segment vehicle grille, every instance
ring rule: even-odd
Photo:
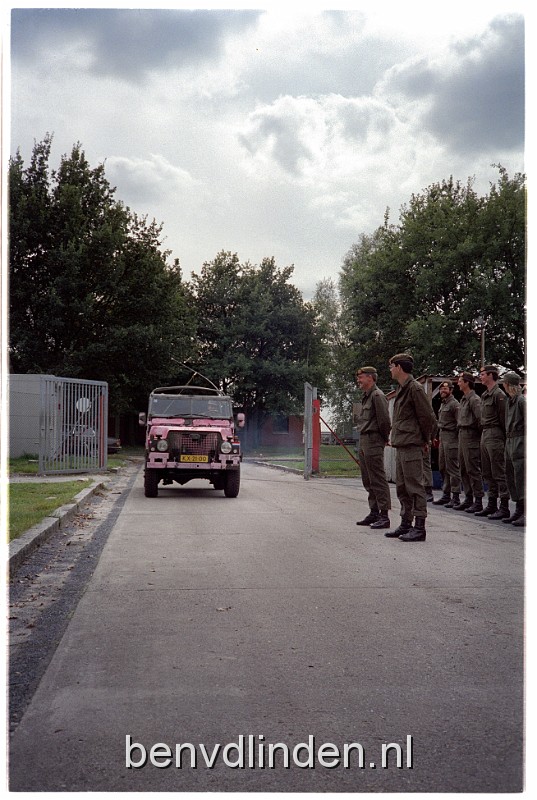
[[[187,455],[205,455],[214,456],[218,450],[220,438],[218,432],[187,433],[176,431],[169,431],[168,436],[169,450],[172,456],[180,454]]]

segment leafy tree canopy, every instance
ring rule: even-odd
[[[204,264],[200,274],[192,277],[191,287],[198,318],[198,336],[200,351],[200,371],[233,397],[246,411],[250,444],[256,444],[256,433],[269,413],[300,413],[303,409],[304,383],[308,381],[317,385],[322,383],[322,340],[312,306],[304,302],[298,289],[289,283],[293,270],[292,266],[277,268],[274,258],[264,258],[260,265],[241,264],[236,253],[221,251],[213,261]]]
[[[180,361],[191,353],[194,323],[178,262],[167,265],[168,252],[161,250],[161,227],[136,215],[114,198],[115,189],[107,182],[103,164],[91,169],[79,143],[74,146],[70,155],[63,156],[58,170],[50,170],[49,162],[52,139],[48,134],[42,142],[36,144],[27,168],[18,152],[9,165],[10,223],[10,355],[12,372],[48,373],[63,376],[108,381],[110,392],[110,409],[117,413],[144,407],[149,389],[174,372],[173,359]]]
[[[379,368],[379,383],[390,386],[387,361],[395,352],[410,351],[414,356],[416,374],[450,374],[459,369],[479,366],[480,338],[476,331],[478,317],[486,322],[486,360],[510,369],[523,370],[525,361],[525,308],[526,200],[525,177],[519,173],[510,179],[503,167],[499,167],[499,179],[484,198],[475,193],[471,179],[465,186],[450,179],[433,184],[402,208],[398,226],[390,225],[387,215],[383,225],[371,236],[363,236],[345,257],[339,283],[342,315],[354,359],[353,367],[369,362]]]

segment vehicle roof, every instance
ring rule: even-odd
[[[178,386],[158,387],[152,390],[151,394],[187,395],[201,395],[227,397],[221,391],[215,388],[202,387],[196,386],[187,385],[183,386]]]

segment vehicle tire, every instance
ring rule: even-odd
[[[224,492],[225,496],[233,498],[238,496],[240,487],[240,469],[226,472],[226,480],[224,488]]]
[[[146,469],[144,475],[144,492],[146,497],[154,498],[158,496],[158,486],[159,480],[158,471],[153,469]]]

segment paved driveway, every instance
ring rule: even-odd
[[[523,531],[438,507],[430,510],[426,543],[405,544],[353,524],[367,509],[365,492],[357,480],[313,480],[246,463],[239,498],[229,499],[202,482],[161,489],[157,499],[145,499],[140,473],[104,548],[98,567],[11,742],[11,789],[30,791],[221,791],[336,792],[379,791],[506,792],[522,789],[523,661]]]

